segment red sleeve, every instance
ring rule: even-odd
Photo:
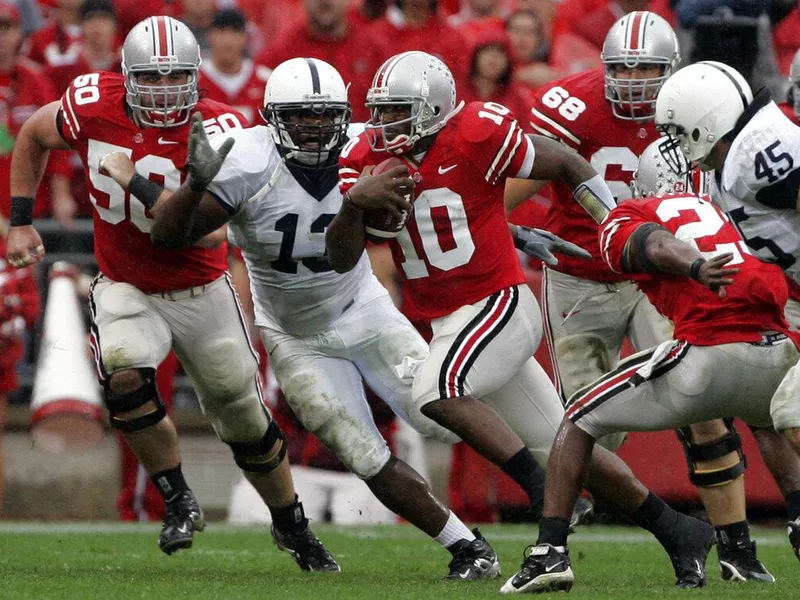
[[[459,135],[464,145],[462,150],[482,174],[486,181],[494,185],[509,177],[527,178],[532,170],[534,158],[533,144],[520,127],[512,111],[504,106],[496,103],[472,102],[465,107],[459,126]]]
[[[107,73],[88,73],[75,78],[65,91],[61,98],[61,133],[65,140],[73,147],[81,140],[81,132],[87,122],[102,114],[104,103],[100,101],[108,84]]]
[[[348,141],[343,148],[339,158],[339,187],[342,194],[345,194],[355,183],[364,167],[369,164],[368,157],[370,150],[369,142],[366,138],[366,134],[362,134]]]
[[[628,240],[634,232],[644,223],[653,222],[658,223],[659,221],[649,202],[632,201],[624,202],[610,212],[608,216],[599,229],[599,239],[602,258],[613,271],[635,278],[636,274],[626,272],[622,266]]]

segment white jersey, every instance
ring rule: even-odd
[[[768,93],[762,92],[757,95],[740,120],[740,130],[735,136],[721,171],[717,172],[711,183],[711,192],[714,202],[724,210],[740,232],[751,252],[766,262],[778,263],[794,281],[800,282],[800,214],[796,210],[798,191],[800,187],[800,128],[789,120],[769,97]]]
[[[231,214],[228,232],[229,241],[241,249],[250,276],[256,325],[276,329],[299,337],[325,331],[353,304],[356,294],[377,296],[387,293],[374,276],[365,251],[354,270],[339,275],[330,266],[326,256],[325,231],[341,207],[342,197],[337,184],[337,170],[333,169],[329,179],[332,184],[326,193],[326,183],[317,192],[318,198],[304,188],[286,166],[273,140],[269,126],[257,126],[214,137],[211,143],[216,148],[229,136],[236,140],[221,169],[208,188]],[[349,135],[357,135],[358,131],[352,125]]]

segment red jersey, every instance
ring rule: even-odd
[[[558,139],[575,150],[590,163],[606,181],[617,202],[631,197],[630,182],[638,166],[639,156],[650,143],[659,137],[653,122],[643,123],[619,119],[613,115],[611,106],[604,96],[604,73],[601,68],[560,79],[539,89],[528,117],[534,132]],[[575,200],[571,188],[561,181],[553,181],[552,186],[552,202],[544,228],[557,235],[581,246],[592,254],[591,260],[561,255],[556,270],[575,276],[597,281],[620,281],[626,279],[609,270],[600,255],[597,239],[597,224]]]
[[[622,203],[612,211],[601,227],[599,238],[605,260],[612,269],[637,283],[659,312],[674,322],[674,338],[701,346],[760,341],[762,332],[773,331],[788,333],[789,327],[784,317],[784,307],[788,298],[788,290],[782,270],[777,265],[765,263],[751,255],[735,227],[717,207],[695,195],[677,194],[639,201],[633,200]],[[622,266],[628,241],[634,231],[644,223],[657,223],[664,227],[678,239],[697,248],[707,258],[731,251],[735,257],[728,265],[739,269],[739,273],[733,276],[733,284],[727,287],[724,299],[701,284],[688,278],[668,274],[626,273]]]
[[[82,31],[80,25],[72,25],[64,26],[58,22],[52,22],[40,30],[32,34],[26,45],[26,54],[29,59],[42,66],[55,67],[74,64],[80,56]]]
[[[263,107],[265,86],[271,72],[266,66],[257,64],[249,59],[244,59],[240,73],[231,76],[218,71],[210,59],[204,60],[201,66],[201,77],[199,86],[206,94],[206,98],[229,105],[244,116],[250,125],[260,122],[259,112]]]
[[[11,160],[15,139],[25,121],[42,106],[58,99],[58,95],[50,79],[46,76],[41,68],[28,59],[21,58],[16,60],[11,70],[6,72],[0,72],[0,213],[7,216],[10,211],[10,184]],[[45,213],[49,207],[49,185],[47,176],[37,193],[34,211],[34,216],[38,217]],[[57,162],[64,158],[64,153],[53,152],[47,168],[49,174],[65,174],[69,172],[63,162]]]
[[[95,252],[100,270],[112,280],[129,283],[147,294],[188,288],[209,283],[222,275],[227,267],[227,249],[223,247],[208,249],[195,246],[181,249],[158,248],[152,244],[149,233],[152,226],[152,217],[140,202],[115,183],[112,178],[99,172],[99,161],[108,153],[119,151],[126,153],[136,165],[137,172],[152,179],[170,190],[176,190],[184,179],[190,123],[170,128],[144,128],[136,125],[128,114],[125,96],[124,77],[119,74],[102,72],[83,75],[75,79],[62,97],[59,124],[62,137],[80,154],[91,202],[95,209],[93,216]],[[242,126],[244,118],[226,105],[204,99],[195,107],[205,118],[206,131],[210,135]]]
[[[506,221],[503,200],[505,179],[509,177],[528,177],[533,166],[534,150],[531,142],[518,125],[509,109],[494,103],[470,103],[452,117],[441,131],[419,165],[407,161],[416,185],[414,207],[405,228],[390,244],[395,264],[405,277],[410,299],[423,318],[432,319],[450,314],[462,306],[472,304],[504,288],[524,283],[525,279]],[[376,165],[388,158],[390,154],[371,151],[365,132],[347,144],[340,155],[340,187],[343,193],[351,187],[355,177],[368,165]]]
[[[309,29],[307,24],[300,23],[270,44],[255,58],[256,62],[274,68],[284,61],[300,56],[320,59],[326,61],[338,70],[346,84],[350,84],[348,96],[352,106],[354,122],[363,122],[369,118],[369,113],[365,106],[367,92],[373,77],[385,58],[381,44],[374,36],[371,29],[350,28],[344,37],[337,39],[315,35]]]

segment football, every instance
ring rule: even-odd
[[[379,209],[366,211],[364,215],[364,225],[366,233],[376,241],[384,241],[396,237],[405,226],[408,215],[404,211],[402,219],[398,220],[394,214],[386,210]],[[408,166],[403,160],[395,157],[391,157],[375,166],[371,174],[377,175],[397,166]],[[413,192],[413,188],[401,188],[400,192],[408,202],[413,203],[414,199]]]

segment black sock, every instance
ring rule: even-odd
[[[547,472],[537,462],[528,448],[522,448],[502,466],[502,470],[518,483],[525,491],[529,497],[533,509],[540,514],[544,501],[545,476]]]
[[[168,503],[174,500],[184,492],[190,490],[186,482],[181,469],[180,462],[176,467],[155,473],[150,476],[152,481],[166,502]]]
[[[657,496],[650,492],[644,503],[637,509],[631,519],[638,525],[651,532],[660,541],[669,538],[676,522],[678,513]]]
[[[785,499],[787,504],[787,508],[789,520],[793,521],[800,517],[800,490],[794,491],[787,495]]]
[[[272,517],[273,524],[277,530],[283,532],[304,531],[308,525],[308,520],[306,519],[302,505],[298,500],[298,496],[295,494],[295,501],[291,504],[285,507],[279,508],[268,507]]]
[[[558,517],[543,517],[539,523],[539,531],[537,544],[548,544],[558,547],[566,547],[570,523],[569,519]]]
[[[745,519],[745,521],[738,522],[718,527],[715,527],[716,536],[718,543],[723,546],[727,546],[733,542],[744,541],[750,541],[750,536],[748,523]]]

